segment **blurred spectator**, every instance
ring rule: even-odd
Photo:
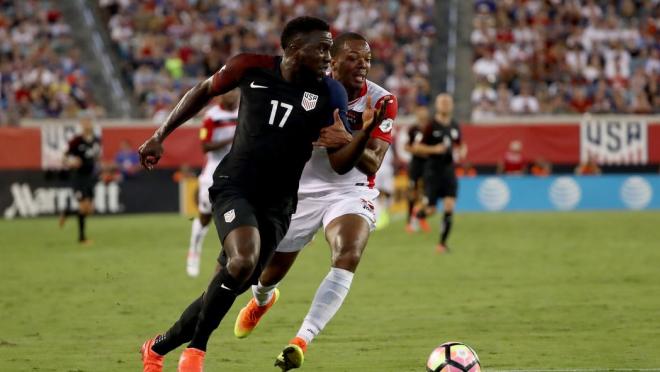
[[[546,1],[536,0],[514,1],[474,0],[475,11],[474,24],[471,40],[475,53],[473,69],[477,82],[475,91],[487,92],[483,78],[497,93],[496,111],[499,115],[539,113],[543,114],[592,112],[599,113],[646,113],[658,111],[658,82],[660,78],[660,52],[657,20],[660,15],[660,0],[640,1],[624,0],[616,2],[590,0]],[[509,109],[505,109],[507,100],[503,95],[504,88],[510,92],[522,92],[511,100]],[[473,108],[481,117],[484,107],[479,101],[473,99]],[[535,97],[536,101],[525,97]]]
[[[124,178],[130,178],[140,171],[139,155],[136,150],[134,150],[128,140],[122,140],[120,143],[120,147],[114,158],[114,162],[119,171]]]
[[[575,169],[575,175],[601,175],[601,169],[598,165],[595,158],[590,155],[586,162],[579,164]]]
[[[522,153],[522,142],[518,140],[510,141],[509,147],[502,160],[498,163],[497,170],[497,174],[518,175],[524,174],[526,166]]]
[[[177,183],[181,182],[185,179],[196,179],[197,177],[194,171],[189,165],[185,164],[183,164],[172,176],[173,181]]]
[[[530,169],[530,174],[534,176],[540,177],[544,177],[549,176],[552,172],[552,166],[549,162],[542,158],[537,158],[533,163]]]
[[[527,82],[521,85],[520,94],[513,97],[510,104],[510,108],[511,112],[518,114],[533,114],[539,112],[539,103],[536,97],[532,96],[530,86]]]
[[[330,21],[333,34],[348,31],[360,32],[370,41],[373,57],[371,72],[369,78],[393,91],[398,96],[400,111],[409,113],[416,104],[427,104],[431,89],[419,81],[429,79],[429,52],[434,39],[434,0],[395,1],[351,0],[339,1],[261,0],[247,1],[229,0],[147,1],[125,0],[97,0],[104,12],[111,37],[124,61],[122,68],[128,81],[133,84],[134,92],[142,107],[145,116],[152,117],[162,111],[169,112],[177,99],[196,82],[218,70],[230,56],[240,52],[252,52],[268,54],[280,54],[279,35],[286,21],[294,17],[304,15],[318,16]],[[152,99],[163,89],[172,93],[173,99],[162,100]]]
[[[81,110],[86,110],[94,106],[85,69],[81,61],[80,54],[71,35],[71,29],[64,21],[61,13],[54,6],[54,2],[43,0],[32,0],[28,1],[0,1],[0,80],[0,124],[5,123],[17,124],[20,117],[43,118],[76,117]]]

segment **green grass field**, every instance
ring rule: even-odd
[[[345,306],[309,348],[303,371],[424,371],[425,360],[432,349],[443,341],[460,340],[476,348],[485,370],[574,369],[660,369],[660,212],[605,212],[601,213],[458,214],[451,240],[453,253],[439,256],[433,252],[436,235],[406,235],[401,221],[373,235]],[[138,349],[143,340],[167,328],[190,301],[201,293],[210,275],[219,247],[213,230],[205,242],[203,276],[195,280],[186,277],[184,264],[190,223],[177,215],[145,215],[130,217],[93,217],[87,224],[95,243],[92,247],[80,247],[74,243],[76,223],[74,218],[60,231],[54,218],[0,222],[0,371],[141,371]],[[329,257],[325,242],[320,239],[307,248],[281,288],[283,296],[249,339],[235,340],[232,333],[234,318],[249,297],[241,296],[211,340],[205,371],[275,371],[271,362],[298,329],[318,284],[328,271]],[[178,349],[167,358],[165,371],[175,371]]]

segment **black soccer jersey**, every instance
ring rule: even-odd
[[[425,128],[422,143],[433,146],[431,145],[443,144],[447,149],[446,151],[440,154],[430,155],[427,160],[426,167],[427,172],[435,173],[448,168],[453,170],[453,150],[455,144],[460,144],[461,140],[461,136],[460,129],[457,122],[454,120],[447,126],[433,120],[431,124]]]
[[[413,146],[414,144],[421,143],[424,137],[424,133],[423,132],[418,125],[412,125],[408,131],[408,145]],[[424,162],[425,158],[413,155],[411,161],[422,163]]]
[[[81,166],[75,170],[77,176],[90,176],[94,174],[96,162],[100,155],[101,149],[100,141],[96,136],[89,140],[80,135],[73,138],[69,143],[67,155],[79,158],[81,162]]]
[[[312,142],[318,139],[321,128],[333,124],[333,111],[337,108],[346,126],[347,95],[340,83],[325,76],[321,81],[311,79],[303,84],[294,84],[284,80],[280,70],[281,57],[249,54],[241,54],[230,59],[226,65],[213,76],[213,88],[216,93],[222,94],[238,86],[241,90],[238,124],[231,150],[214,172],[214,183],[226,183],[237,187],[252,201],[261,205],[280,205],[284,208],[294,209],[299,180],[304,166],[312,154]]]

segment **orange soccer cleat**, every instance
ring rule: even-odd
[[[436,253],[441,254],[443,253],[447,253],[449,250],[449,248],[445,245],[441,243],[439,243],[436,247]]]
[[[290,341],[288,346],[286,346],[276,359],[275,366],[280,367],[281,371],[288,371],[292,369],[300,368],[304,361],[304,354],[307,348],[307,342],[300,337],[296,337]]]
[[[155,337],[144,342],[140,350],[141,355],[143,364],[143,372],[162,372],[163,366],[163,361],[164,357],[155,352],[151,349],[155,341]]]
[[[235,322],[234,333],[237,338],[244,338],[250,335],[251,333],[257,325],[263,315],[276,303],[280,295],[279,290],[276,288],[270,301],[265,306],[259,306],[253,297],[247,305],[240,310]]]
[[[204,351],[194,348],[186,348],[182,353],[179,360],[177,372],[202,372],[203,368],[205,353]]]
[[[425,218],[419,218],[419,225],[421,229],[424,233],[427,233],[431,231],[431,228]]]

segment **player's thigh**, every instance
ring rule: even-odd
[[[223,266],[227,266],[232,259],[239,258],[256,262],[258,258],[261,241],[258,221],[255,208],[245,199],[235,194],[234,193],[221,193],[214,198],[212,212],[216,228],[223,249],[217,261]]]
[[[435,177],[433,178],[428,178],[428,177],[424,179],[424,204],[429,207],[436,208],[442,192],[442,184],[440,179]]]
[[[326,238],[333,251],[333,261],[336,256],[352,251],[357,254],[361,254],[365,247],[369,237],[369,233],[375,229],[376,216],[375,214],[374,201],[378,196],[378,192],[374,190],[367,190],[367,191],[348,194],[330,206],[325,214],[323,222]]]
[[[276,250],[283,253],[298,252],[312,241],[317,231],[322,225],[322,221],[327,205],[316,198],[302,198],[299,202],[295,213],[291,216],[291,222],[285,236],[279,244]]]

